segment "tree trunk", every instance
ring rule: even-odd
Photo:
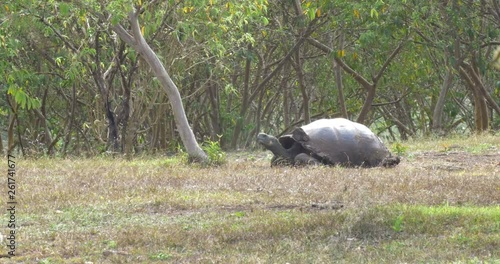
[[[474,72],[468,71],[473,69],[467,67],[465,70],[464,67],[460,67],[459,71],[461,76],[465,81],[466,85],[473,94],[474,106],[475,128],[476,132],[480,133],[487,130],[489,126],[488,111],[486,104],[485,98],[481,92],[478,87],[480,84],[474,81],[471,75]]]
[[[135,121],[131,118],[133,109],[131,105],[132,98],[131,93],[133,81],[133,77],[135,72],[138,68],[138,60],[136,59],[132,64],[129,71],[127,72],[128,78],[127,77],[120,66],[125,59],[125,42],[121,42],[115,60],[115,65],[119,66],[114,68],[120,73],[122,92],[123,99],[120,106],[121,106],[118,112],[116,120],[117,125],[121,125],[121,152],[125,154],[126,159],[130,160],[132,159],[133,141],[136,131],[136,127],[131,124]],[[108,70],[114,75],[114,71]]]
[[[357,119],[357,122],[363,124],[367,121],[368,117],[368,115],[372,107],[373,102],[375,98],[376,92],[376,86],[374,85],[364,85],[364,87],[367,93],[366,96],[364,103],[360,112]]]
[[[345,102],[344,91],[343,89],[342,70],[341,66],[337,63],[335,59],[332,60],[334,74],[335,78],[335,84],[337,88],[338,96],[338,106],[340,109],[341,116],[344,118],[348,118],[348,114],[347,109]],[[339,50],[343,50],[344,44],[344,32],[340,32],[340,34],[338,42],[338,48]],[[331,41],[332,47],[333,45],[333,38]]]
[[[14,113],[11,113],[9,116],[8,134],[7,149],[7,154],[11,154],[13,150],[15,145],[14,138],[14,128],[15,120]]]
[[[131,128],[130,123],[131,110],[130,112],[131,87],[131,83],[126,80],[122,76],[122,85],[124,90],[123,93],[123,99],[120,112],[117,118],[117,124],[122,124],[121,148],[125,155],[126,159],[131,160],[132,158],[132,145],[131,147],[132,142],[131,138],[136,132]]]
[[[217,84],[211,80],[210,76],[207,85],[207,91],[209,98],[211,109],[208,114],[210,118],[211,127],[210,131],[211,141],[217,141],[219,140],[218,136],[222,134],[221,126],[220,101]]]
[[[105,79],[105,73],[103,73],[99,56],[101,48],[100,43],[100,31],[97,31],[95,38],[95,50],[96,48],[95,62],[96,66],[95,69],[91,69],[94,80],[100,92],[101,97],[104,103],[105,114],[108,122],[108,146],[111,146],[112,153],[119,151],[118,132],[118,125],[116,121],[116,117],[112,107],[111,102],[109,98],[109,91],[111,83],[113,77],[109,78],[108,84]]]
[[[296,72],[297,76],[297,78],[301,93],[302,97],[303,107],[303,119],[305,124],[309,124],[311,121],[310,117],[309,102],[309,96],[307,91],[307,87],[305,83],[301,60],[300,57],[300,50],[299,48],[296,52],[294,62],[292,59],[292,64]]]
[[[284,65],[282,77],[280,84],[281,88],[283,91],[283,110],[284,126],[287,127],[290,125],[291,120],[290,107],[291,107],[290,100],[290,93],[288,85],[290,66],[289,68],[290,63],[287,63]]]
[[[54,152],[52,148],[50,147],[52,143],[53,142],[51,133],[47,123],[47,119],[46,118],[39,109],[34,109],[34,111],[39,118],[42,126],[44,130],[44,137],[45,143],[48,149],[47,150],[47,155],[51,156],[54,155]]]
[[[69,145],[71,139],[71,135],[74,119],[74,115],[77,101],[76,100],[76,84],[72,84],[72,93],[71,108],[70,112],[68,116],[68,123],[66,127],[65,126],[64,137],[64,141],[62,151],[62,155],[65,157],[67,153],[67,149]]]
[[[15,145],[14,140],[14,129],[15,117],[14,119],[15,109],[13,105],[14,103],[15,105],[15,100],[11,100],[11,96],[7,94],[6,99],[11,109],[11,111],[8,116],[7,138],[7,150],[6,154],[10,154],[13,149]]]
[[[434,132],[438,132],[438,133],[443,131],[443,128],[442,119],[444,107],[446,101],[446,97],[448,92],[451,87],[453,79],[453,69],[449,68],[447,72],[443,83],[440,92],[439,97],[434,109],[432,121],[432,129]]]
[[[438,100],[435,106],[432,118],[432,129],[435,132],[443,132],[444,128],[442,123],[442,119],[444,107],[446,101],[446,97],[448,92],[451,87],[453,80],[453,71],[462,63],[463,59],[460,48],[460,38],[457,31],[453,31],[452,34],[455,39],[453,47],[453,54],[446,52],[445,53],[447,57],[446,60],[446,64],[450,64],[447,72],[442,86],[440,92]],[[454,63],[448,63],[452,61],[451,58],[454,58]],[[447,16],[445,20],[450,20]]]
[[[477,84],[476,87],[478,91],[491,108],[496,111],[497,114],[500,115],[500,107],[492,97],[486,89],[481,79],[481,76],[477,67],[478,66],[473,66],[466,63],[464,63],[464,65],[469,73],[471,78],[473,82]]]
[[[0,134],[0,155],[3,156],[4,154],[4,150],[3,143],[1,135],[1,132]]]
[[[113,30],[117,33],[120,38],[131,46],[142,55],[145,60],[150,66],[167,94],[174,115],[174,119],[181,139],[191,160],[204,162],[208,160],[207,156],[197,143],[194,134],[189,125],[184,109],[181,97],[178,89],[161,62],[158,57],[147,43],[142,35],[138,21],[138,17],[142,9],[137,9],[129,13],[129,20],[132,30],[132,35],[128,32],[119,24],[112,26]]]
[[[240,135],[243,129],[244,123],[245,118],[246,120],[246,115],[249,105],[250,99],[249,101],[250,95],[250,72],[251,64],[250,53],[252,48],[250,43],[247,49],[246,61],[245,63],[244,82],[242,96],[242,101],[238,118],[236,122],[236,125],[233,132],[233,136],[231,142],[231,148],[235,150],[238,146],[238,140],[240,139]]]

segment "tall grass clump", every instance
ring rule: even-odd
[[[208,161],[202,165],[213,166],[219,166],[225,164],[227,161],[227,155],[222,149],[219,142],[210,140],[205,140],[201,145],[202,150],[206,153],[208,157]],[[189,159],[189,155],[181,148],[183,147],[178,146],[178,151],[180,159],[185,163],[191,163],[193,162]]]
[[[227,161],[227,156],[225,152],[222,149],[219,142],[217,141],[206,140],[202,145],[202,149],[204,150],[208,157],[208,161],[209,165],[213,165],[218,166],[226,163]]]

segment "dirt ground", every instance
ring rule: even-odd
[[[412,158],[407,159],[402,162],[407,162],[417,166],[422,166],[426,168],[431,168],[454,171],[455,170],[464,170],[479,167],[488,167],[497,168],[491,172],[496,174],[500,168],[500,149],[496,149],[480,154],[474,154],[461,150],[454,150],[446,152],[424,152],[415,154]]]

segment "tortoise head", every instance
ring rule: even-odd
[[[257,142],[259,143],[268,149],[271,150],[272,148],[281,147],[281,144],[280,144],[278,139],[275,137],[271,135],[268,135],[264,133],[259,133],[257,136]]]
[[[257,141],[267,149],[271,151],[275,156],[289,159],[291,155],[290,154],[282,145],[279,140],[275,137],[271,135],[268,135],[264,133],[259,133],[257,136]]]

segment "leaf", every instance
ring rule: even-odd
[[[56,64],[60,67],[62,65],[63,57],[56,57],[55,60]]]
[[[374,15],[377,19],[379,15],[377,11],[375,10],[377,9],[372,8],[370,14],[370,15],[373,19]]]
[[[69,10],[70,8],[68,4],[63,2],[59,4],[59,10],[62,16],[67,16],[69,14]]]
[[[21,90],[23,89],[19,89],[15,94],[14,98],[15,98],[16,103],[17,103],[24,109],[26,105],[26,94]]]
[[[392,227],[395,232],[401,232],[402,230],[402,226],[404,218],[404,215],[399,215],[395,220],[393,225]]]
[[[31,100],[32,104],[32,107],[33,109],[37,109],[41,107],[41,103],[39,99],[37,98],[32,98]]]
[[[314,20],[315,16],[315,10],[311,9],[309,9],[308,14],[310,20]]]
[[[497,47],[493,53],[493,57],[492,61],[493,67],[497,69],[498,70],[500,70],[500,47]]]
[[[111,23],[114,25],[118,24],[120,22],[121,18],[117,16],[112,16],[111,19]]]
[[[345,56],[345,50],[338,50],[337,55],[340,59],[341,58]]]
[[[265,25],[263,26],[267,26],[269,23],[268,19],[264,16],[262,18],[262,23]]]
[[[245,216],[246,215],[245,212],[241,211],[237,211],[239,212],[235,212],[233,215],[236,217],[241,218]]]
[[[359,19],[360,17],[360,13],[358,9],[354,9],[353,13],[354,11],[354,16]]]
[[[192,6],[188,7],[184,7],[183,9],[183,12],[187,14],[188,13],[192,12],[194,9],[194,7]]]

